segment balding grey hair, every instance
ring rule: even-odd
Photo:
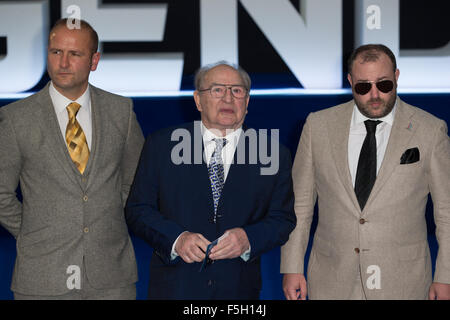
[[[204,89],[206,88],[202,88],[202,83],[208,71],[218,66],[224,65],[228,66],[232,68],[238,72],[243,82],[244,87],[249,91],[251,86],[251,81],[250,77],[246,71],[239,66],[235,64],[230,63],[224,60],[222,60],[215,63],[209,64],[204,66],[199,69],[198,70],[195,75],[194,81],[195,89],[197,90]]]

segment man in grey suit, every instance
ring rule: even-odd
[[[16,299],[136,299],[137,267],[133,248],[124,218],[124,207],[133,178],[144,139],[134,113],[132,100],[103,91],[89,84],[88,79],[90,72],[96,70],[101,55],[97,52],[98,36],[89,24],[82,20],[69,25],[66,18],[57,22],[50,32],[48,48],[48,71],[51,81],[39,92],[25,99],[0,108],[0,223],[17,239],[17,255],[11,287]],[[19,183],[23,197],[22,203],[18,201],[15,191]]]
[[[283,287],[287,299],[305,299],[307,295],[312,299],[450,299],[450,144],[445,122],[422,110],[403,102],[396,94],[399,72],[393,52],[383,45],[365,45],[355,50],[350,58],[348,79],[352,87],[354,100],[309,115],[304,126],[293,167],[293,175],[297,226],[282,249],[281,270],[284,274]],[[433,282],[425,216],[425,209],[429,193],[433,198],[436,232],[439,248]],[[308,266],[308,283],[304,276],[304,257],[307,247],[314,206],[318,197],[319,218]]]

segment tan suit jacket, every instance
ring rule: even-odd
[[[432,279],[432,272],[425,216],[425,209],[429,193],[433,199],[437,238],[439,245],[434,282],[450,283],[450,144],[445,122],[420,109],[407,104],[398,99],[394,121],[385,155],[367,204],[361,212],[352,184],[348,163],[348,140],[354,101],[310,114],[303,129],[293,167],[293,176],[297,225],[281,252],[281,273],[304,273],[304,258],[308,243],[315,202],[318,197],[319,218],[307,271],[309,299],[349,299],[360,272],[365,298],[370,299],[426,299]],[[399,164],[404,151],[415,146],[420,150],[420,161],[409,164]],[[378,267],[379,285],[374,288],[374,271]]]

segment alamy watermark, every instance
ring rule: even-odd
[[[81,16],[81,9],[79,6],[75,5],[71,5],[67,7],[66,12],[69,15],[67,19],[66,25],[69,30],[77,29],[81,28],[80,24]]]
[[[70,276],[67,278],[66,285],[69,290],[77,289],[81,289],[81,270],[79,266],[77,265],[69,265],[67,268],[66,273]]]
[[[261,164],[260,175],[274,175],[278,173],[279,167],[279,129],[270,129],[270,136],[267,129],[247,129],[240,134],[239,141],[232,141],[236,146],[235,154],[236,164],[240,165],[245,164]],[[187,164],[199,164],[206,163],[205,154],[202,149],[202,135],[200,127],[200,121],[195,121],[194,126],[194,134],[193,138],[190,131],[183,128],[179,128],[173,131],[171,137],[171,141],[180,141],[172,148],[171,155],[171,160],[174,165]],[[231,130],[226,130],[226,136],[233,131]],[[231,152],[224,148],[222,152]],[[222,158],[227,158],[225,153]],[[270,156],[269,153],[269,145],[270,147]],[[234,164],[233,160],[230,164]]]
[[[372,274],[367,278],[366,283],[366,287],[371,290],[376,289],[381,289],[381,270],[379,266],[377,265],[371,265],[367,267],[367,274]]]
[[[369,30],[380,29],[381,29],[381,10],[379,6],[377,5],[371,5],[367,7],[366,12],[366,13],[371,15],[366,19],[366,25]]]

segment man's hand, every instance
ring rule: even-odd
[[[229,234],[219,241],[217,245],[212,248],[210,253],[209,258],[213,260],[230,259],[238,257],[242,255],[245,251],[249,249],[250,245],[248,238],[244,229],[240,228],[235,228],[227,231],[224,234],[228,233]]]
[[[450,284],[445,284],[441,283],[433,282],[430,288],[429,293],[429,299],[432,300],[450,300]]]
[[[207,247],[210,243],[202,234],[189,232],[185,232],[181,234],[176,243],[175,248],[176,253],[187,263],[200,262],[205,258],[205,254]]]
[[[306,300],[307,294],[307,283],[305,278],[303,274],[284,274],[283,281],[283,289],[285,296],[287,300]]]

